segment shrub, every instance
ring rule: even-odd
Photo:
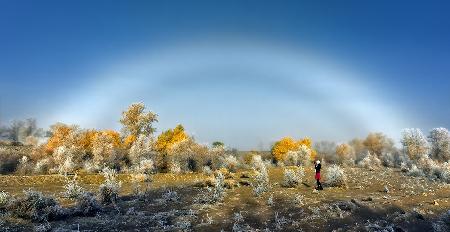
[[[212,188],[207,186],[206,191],[201,192],[199,195],[194,198],[194,202],[196,203],[203,204],[214,204],[223,200],[223,198],[226,194],[224,184],[225,186],[225,178],[222,172],[216,172],[215,175],[214,184]]]
[[[23,153],[17,150],[8,149],[3,147],[0,147],[0,174],[8,174],[12,173],[16,171],[19,164]]]
[[[449,161],[450,161],[450,135],[449,131],[445,128],[436,128],[432,129],[429,136],[428,136],[431,146],[430,153],[430,157],[436,160],[444,162]]]
[[[0,209],[5,207],[11,199],[11,197],[9,193],[2,191],[0,193]]]
[[[427,154],[429,149],[429,145],[426,139],[426,138],[423,134],[420,129],[411,128],[409,129],[404,129],[402,132],[402,137],[401,142],[403,146],[404,152],[408,155],[411,160],[415,160],[419,159],[422,155]]]
[[[117,181],[117,174],[115,170],[106,167],[102,170],[102,174],[106,180],[100,185],[99,190],[99,196],[101,203],[105,204],[110,203],[116,204],[115,203],[117,198],[122,184],[120,181]]]
[[[338,145],[335,152],[337,156],[337,159],[338,163],[348,165],[354,165],[355,159],[356,159],[355,152],[355,151],[352,146],[349,145],[345,143]]]
[[[374,170],[379,168],[380,166],[381,168],[382,163],[381,161],[376,155],[372,154],[368,151],[366,157],[359,162],[358,165],[358,166],[369,169],[370,170]]]
[[[327,169],[326,172],[325,176],[326,178],[326,183],[328,186],[335,187],[346,187],[347,185],[347,179],[345,174],[342,168],[341,167],[336,165],[333,165]]]
[[[284,175],[283,184],[281,184],[285,187],[290,187],[288,188],[296,187],[301,183],[304,176],[304,171],[303,167],[297,167],[295,168],[284,168]]]
[[[209,175],[208,176],[213,174],[213,173],[210,167],[208,166],[203,166],[202,171],[205,175]]]
[[[223,166],[229,170],[229,171],[234,172],[236,171],[239,163],[235,156],[231,155],[227,155],[227,156],[223,158]]]
[[[408,175],[417,177],[422,176],[424,176],[424,174],[422,170],[418,168],[415,164],[412,164],[411,168],[408,169],[407,172]]]
[[[139,173],[146,174],[150,174],[154,172],[155,170],[155,166],[153,160],[149,159],[142,159],[136,167],[135,165],[135,171]]]
[[[261,158],[261,156],[255,156],[253,157],[253,161],[252,163],[253,169],[256,173],[254,180],[254,183],[252,184],[253,188],[253,191],[256,196],[260,196],[269,189],[269,177],[267,169],[264,163]]]
[[[45,196],[40,192],[35,191],[31,190],[26,190],[28,191],[24,191],[25,196],[21,198],[13,200],[8,204],[7,209],[13,216],[36,222],[48,221],[48,220],[57,218],[61,213],[61,209],[60,207],[54,198]]]
[[[380,157],[383,152],[391,152],[394,147],[394,143],[392,139],[388,138],[387,136],[382,133],[369,133],[369,134],[363,142],[364,145],[370,153]]]
[[[66,184],[64,186],[65,191],[63,192],[63,196],[70,199],[78,199],[84,193],[84,189],[79,185],[77,179],[77,175],[75,175],[71,180],[66,174],[65,176],[65,180]]]
[[[380,158],[384,166],[389,167],[397,167],[395,168],[401,167],[401,164],[404,163],[408,163],[410,162],[409,158],[405,153],[401,152],[398,152],[397,150],[392,153],[383,153]]]
[[[94,215],[99,211],[101,210],[101,206],[95,198],[93,194],[89,192],[83,192],[76,200],[76,214],[80,214],[84,216],[90,216]]]
[[[129,158],[132,164],[135,165],[139,165],[142,160],[146,160],[154,158],[156,155],[156,151],[154,151],[154,142],[152,138],[144,135],[140,135],[136,141],[134,142],[129,150]]]
[[[46,158],[37,161],[35,166],[34,169],[34,173],[39,174],[48,174],[53,165],[53,164],[50,158]]]

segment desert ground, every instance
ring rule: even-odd
[[[432,181],[426,178],[406,176],[399,169],[385,168],[371,170],[355,167],[344,168],[347,178],[347,187],[324,187],[323,191],[313,191],[315,184],[313,168],[305,168],[305,176],[301,184],[294,188],[282,187],[283,172],[281,167],[270,167],[269,172],[270,189],[259,197],[254,196],[252,189],[253,174],[251,170],[242,170],[225,174],[225,195],[222,201],[212,204],[196,203],[195,198],[204,191],[206,186],[214,184],[213,177],[199,173],[176,174],[160,173],[152,175],[148,181],[139,183],[139,192],[135,192],[136,185],[129,174],[119,174],[118,178],[122,183],[120,194],[115,205],[106,205],[92,216],[74,216],[41,222],[33,223],[29,221],[15,218],[2,211],[0,218],[0,231],[26,231],[41,230],[64,231],[434,231],[449,227],[450,185]],[[19,196],[23,194],[23,190],[34,189],[42,192],[46,195],[53,195],[64,208],[70,209],[75,203],[62,196],[65,179],[60,175],[45,175],[27,176],[5,175],[0,177],[0,189]],[[103,179],[102,175],[90,174],[79,174],[78,179],[81,186],[90,192],[96,192]]]

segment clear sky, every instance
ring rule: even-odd
[[[85,128],[120,128],[118,121],[122,110],[132,102],[142,101],[153,111],[159,114],[158,132],[180,123],[201,142],[224,141],[228,146],[242,149],[267,148],[271,142],[285,135],[296,137],[310,136],[315,140],[333,140],[338,142],[364,136],[370,131],[382,131],[397,140],[403,127],[418,127],[426,131],[434,127],[450,127],[450,4],[446,1],[156,1],[0,1],[0,123],[5,124],[14,119],[36,118],[43,128],[57,121],[79,125]]]

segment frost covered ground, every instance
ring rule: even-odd
[[[450,231],[450,185],[418,177],[407,176],[398,169],[382,168],[372,171],[362,168],[343,168],[347,178],[347,188],[327,187],[321,192],[312,191],[315,183],[312,168],[305,168],[305,176],[297,187],[288,188],[283,186],[283,169],[279,167],[269,167],[269,189],[256,198],[252,186],[255,180],[255,173],[251,171],[240,171],[224,175],[223,186],[225,186],[223,198],[219,196],[215,202],[206,202],[205,198],[210,194],[217,194],[217,185],[213,177],[202,174],[152,174],[150,182],[140,183],[138,190],[130,175],[122,174],[117,178],[122,182],[121,192],[115,204],[106,205],[93,215],[65,214],[71,215],[47,221],[33,222],[12,216],[3,208],[0,214],[0,231],[183,231],[348,231]],[[0,176],[0,190],[16,196],[23,195],[23,190],[31,188],[42,192],[46,195],[53,195],[64,209],[72,210],[76,203],[63,197],[64,177],[56,175],[44,176]],[[79,175],[80,186],[95,194],[104,178],[99,175]],[[322,168],[326,171],[327,165]]]

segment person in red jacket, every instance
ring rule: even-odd
[[[319,190],[323,190],[323,188],[320,182],[320,175],[321,165],[319,160],[317,160],[315,164],[315,178],[317,182],[317,186],[316,189]]]

